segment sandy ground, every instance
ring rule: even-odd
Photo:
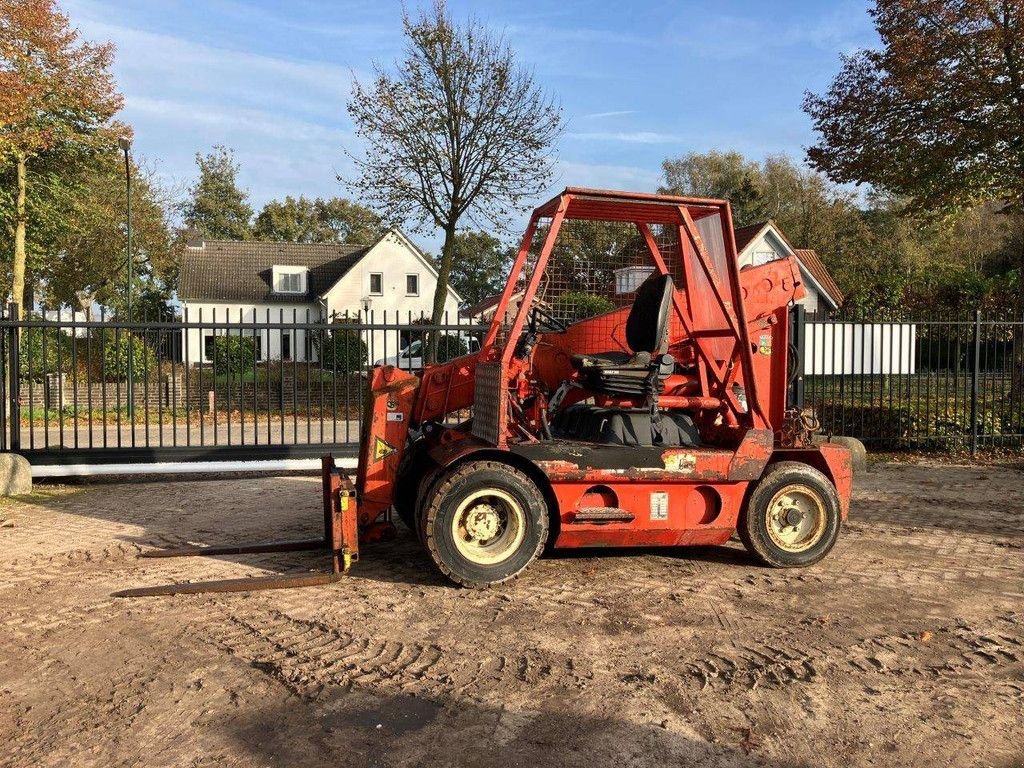
[[[11,526],[0,530],[0,764],[16,766],[249,766],[253,765],[568,766],[1012,766],[1024,764],[1024,475],[1017,469],[884,465],[859,479],[852,517],[831,557],[807,571],[776,571],[758,567],[738,548],[573,555],[540,560],[514,585],[487,592],[463,591],[443,583],[405,532],[399,541],[369,548],[350,578],[334,586],[251,594],[115,600],[109,593],[128,586],[323,567],[324,558],[303,554],[160,561],[137,560],[137,552],[153,546],[312,534],[319,520],[317,479],[298,477],[42,488],[34,498],[0,507]]]

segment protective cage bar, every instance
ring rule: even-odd
[[[654,273],[669,274],[680,291],[675,295],[673,322],[685,331],[680,335],[692,340],[705,396],[713,396],[730,407],[737,420],[763,427],[767,422],[757,395],[750,346],[742,342],[747,332],[739,290],[739,278],[729,206],[719,201],[570,188],[534,211],[484,343],[485,358],[492,349],[501,370],[490,371],[490,361],[477,368],[477,378],[487,385],[479,388],[472,431],[477,437],[501,446],[508,431],[507,409],[502,399],[512,356],[534,309],[564,328],[595,317],[587,326],[589,335],[577,339],[591,350],[599,343],[620,345],[609,351],[630,355],[620,330],[625,318],[615,311],[632,305],[640,285]],[[741,405],[730,385],[742,369],[751,411]],[[483,408],[484,400],[499,407]]]

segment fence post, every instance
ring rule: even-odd
[[[806,308],[798,302],[790,311],[790,327],[789,331],[790,347],[795,351],[795,355],[787,354],[790,363],[797,365],[797,370],[788,372],[789,381],[788,402],[788,407],[803,409],[805,402],[805,387],[804,378],[806,346]]]
[[[978,389],[980,369],[981,329],[981,319],[982,313],[980,309],[975,312],[973,344],[973,360],[971,376],[971,456],[975,457],[977,453],[977,448],[979,428],[978,419]]]
[[[12,323],[8,330],[9,362],[8,370],[9,382],[9,400],[10,416],[9,420],[10,434],[9,446],[11,451],[17,451],[21,450],[20,425],[20,360],[19,329],[16,322],[20,320],[20,306],[13,302],[8,305],[8,315]]]

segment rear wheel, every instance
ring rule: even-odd
[[[432,488],[422,513],[421,530],[430,555],[440,570],[453,581],[468,587],[480,588],[510,580],[519,575],[542,551],[548,535],[548,512],[543,495],[532,480],[516,468],[494,461],[474,461],[462,465],[438,480]]]
[[[767,564],[776,567],[800,567],[814,564],[826,556],[837,540],[841,525],[840,501],[834,486],[824,474],[809,465],[796,462],[781,462],[770,466],[750,495],[739,522],[740,537],[748,551]]]

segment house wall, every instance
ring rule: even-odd
[[[184,330],[182,359],[190,364],[209,363],[210,359],[205,354],[205,337],[226,334],[226,328],[216,328],[215,323],[264,323],[321,322],[320,309],[313,303],[255,303],[244,305],[226,302],[191,302],[182,302],[182,317],[185,322],[208,324],[207,327]],[[260,361],[282,360],[283,336],[290,336],[291,358],[301,363],[306,360],[307,334],[305,330],[296,328],[291,330],[263,329],[257,331],[260,338]],[[231,329],[231,335],[238,335],[238,329]]]
[[[771,258],[783,258],[789,254],[788,250],[766,232],[749,243],[739,255],[739,265],[741,269],[746,266],[759,265]],[[810,279],[808,274],[801,264],[801,273],[806,294],[798,303],[804,306],[807,312],[826,312],[830,307],[828,300],[823,297]]]
[[[360,314],[367,298],[374,323],[406,323],[431,314],[437,279],[433,266],[399,235],[392,233],[384,238],[325,294],[329,317]],[[374,331],[368,335],[371,362],[397,354],[399,343],[395,332]],[[449,324],[458,323],[459,298],[450,290],[445,305]],[[411,274],[419,275],[419,295],[408,295],[406,288],[406,277]],[[375,272],[382,276],[382,295],[371,295],[371,276]]]

